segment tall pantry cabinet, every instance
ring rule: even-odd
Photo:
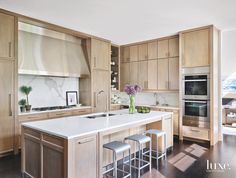
[[[16,21],[14,16],[0,12],[0,154],[8,152],[13,151],[14,145],[14,135],[15,115],[16,117],[15,108],[15,85],[17,70],[16,66],[17,61],[16,56],[16,35],[15,31],[16,27]]]
[[[93,112],[103,112],[107,110],[109,110],[110,92],[110,86],[111,76],[110,71],[111,51],[111,43],[108,41],[104,41],[99,39],[93,38],[91,40],[91,70],[92,78],[91,82],[92,88],[92,94]]]

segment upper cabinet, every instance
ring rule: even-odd
[[[122,49],[122,53],[121,62],[129,62],[130,60],[130,48],[128,45],[127,47],[123,47]]]
[[[157,54],[158,50],[157,41],[152,42],[148,43],[148,59],[157,59]]]
[[[9,15],[2,13],[0,13],[0,23],[1,21],[0,30],[0,58],[13,59],[14,59],[15,55],[15,47],[14,49],[15,42],[14,44],[15,37],[14,32],[15,34],[15,20],[14,16]]]
[[[178,57],[179,55],[179,37],[174,37],[176,38],[170,38],[169,41],[169,46],[168,44],[169,48],[169,56],[167,57]]]
[[[194,67],[209,66],[210,64],[210,29],[208,28],[206,29],[202,29],[194,31],[187,32],[183,32],[181,36],[182,50],[181,48],[182,54],[182,67]]]
[[[164,39],[166,40],[158,40],[158,58],[167,58],[168,56],[169,51],[168,46],[168,39]]]
[[[137,84],[141,86],[144,91],[175,91],[179,89],[179,36],[173,36],[141,43],[136,45],[125,46],[120,49],[123,55],[121,66],[121,85],[124,86],[124,84]],[[128,57],[124,56],[128,56],[128,52],[130,57],[128,62]]]
[[[132,46],[130,46],[130,62],[137,61],[138,61],[138,46],[136,45]]]
[[[147,43],[145,43],[138,46],[138,60],[141,61],[149,59],[148,58],[148,47]]]
[[[158,43],[158,58],[162,58],[175,57],[179,56],[179,39],[178,37],[174,37],[174,38],[159,40]]]
[[[92,53],[93,69],[109,70],[110,66],[110,59],[111,55],[110,54],[111,48],[111,44],[108,42],[96,39],[92,39]]]

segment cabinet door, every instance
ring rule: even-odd
[[[148,43],[148,59],[157,59],[157,54],[158,48],[157,50],[158,46],[157,45],[157,41],[153,41],[155,42]]]
[[[135,46],[130,46],[130,59],[131,63],[133,61],[138,61],[138,46],[137,45]]]
[[[92,47],[93,65],[94,69],[96,69],[109,70],[110,62],[110,47],[110,43],[103,41],[95,39],[92,39]]]
[[[178,90],[179,88],[179,59],[178,57],[176,58],[169,58],[169,90]]]
[[[138,78],[138,83],[140,87],[144,90],[148,88],[148,61],[140,61],[139,63]]]
[[[173,38],[169,39],[169,57],[175,57],[179,56],[179,38],[177,37],[175,38]]]
[[[168,90],[168,58],[164,59],[158,59],[158,75],[157,73],[158,79],[158,90]]]
[[[94,70],[93,73],[93,80],[94,102],[94,112],[105,112],[108,108],[108,102],[110,87],[110,73],[109,71],[101,70]],[[103,91],[105,92],[102,92]]]
[[[98,151],[96,136],[92,136],[90,137],[82,138],[75,141],[75,162],[74,162],[76,173],[75,177],[78,178],[84,178],[82,177],[91,178],[96,178],[97,176],[97,149]]]
[[[179,135],[179,115],[178,111],[174,111],[173,118],[173,122],[174,130],[173,128],[174,132],[174,135]]]
[[[138,52],[139,56],[138,54],[138,59],[139,61],[146,60],[147,60],[148,50],[147,44],[142,44],[138,46]]]
[[[131,62],[130,65],[130,84],[135,85],[133,84],[138,84],[138,72],[139,64],[138,66],[139,62]]]
[[[157,64],[157,60],[148,60],[148,89],[151,90],[157,90],[157,80],[158,82],[157,75],[157,70],[158,72],[157,67],[158,69]]]
[[[0,153],[3,152],[11,151],[13,150],[14,122],[14,113],[13,115],[14,110],[12,109],[14,105],[14,94],[13,96],[14,91],[13,89],[14,83],[14,61],[3,60],[1,61],[0,62],[0,79],[1,77],[0,84],[0,134]]]
[[[129,62],[130,60],[130,48],[128,45],[127,47],[123,47],[122,50],[122,57],[121,61],[124,62]]]
[[[121,63],[120,66],[120,91],[124,91],[123,90],[125,86],[126,85],[130,83],[129,79],[130,77],[130,63]]]
[[[0,23],[1,21],[0,30],[0,57],[5,58],[14,58],[14,23],[14,16],[9,15],[2,13],[0,13]]]
[[[183,67],[192,67],[209,66],[210,64],[210,39],[209,41],[210,35],[210,30],[208,29],[202,29],[204,30],[200,30],[191,32],[184,33],[182,36],[182,42],[183,50],[182,48],[183,55],[183,59],[182,63]]]
[[[162,40],[158,41],[158,58],[167,58],[168,56],[169,49],[167,48],[169,48],[168,45],[168,39],[164,40]]]

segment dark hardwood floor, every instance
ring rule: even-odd
[[[213,147],[209,147],[208,145],[204,144],[195,143],[188,141],[180,142],[175,140],[173,152],[168,153],[167,160],[163,160],[159,161],[158,170],[157,172],[156,168],[156,164],[153,160],[153,168],[151,172],[147,170],[142,173],[142,178],[236,178],[236,136],[224,135],[223,140]],[[0,158],[0,178],[21,178],[20,165],[20,155],[16,156],[9,156]],[[215,168],[213,163],[216,163],[216,169],[212,169],[207,170],[207,159]],[[136,177],[136,173],[134,170],[132,177]]]

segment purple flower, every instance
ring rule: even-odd
[[[136,93],[141,91],[141,87],[137,85],[126,85],[124,89],[125,92],[129,95],[135,95]]]

